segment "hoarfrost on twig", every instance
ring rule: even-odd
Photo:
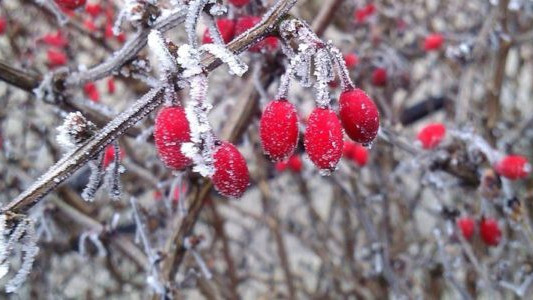
[[[31,270],[34,261],[39,249],[36,245],[37,241],[35,237],[35,233],[33,223],[30,219],[25,220],[26,224],[25,236],[24,237],[25,240],[22,245],[22,250],[25,254],[23,256],[22,261],[22,265],[15,276],[6,284],[6,292],[11,293],[17,291],[20,286],[24,283],[27,277]]]

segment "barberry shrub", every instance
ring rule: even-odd
[[[533,5],[528,1],[452,0],[423,4],[418,1],[186,0],[39,0],[0,2],[0,286],[10,298],[260,299],[530,299],[533,282],[529,267],[533,253],[531,160],[533,156],[531,86]]]

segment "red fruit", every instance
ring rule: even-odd
[[[379,113],[376,106],[372,100],[363,90],[355,88],[341,93],[339,101],[340,107],[339,113],[342,124],[348,136],[353,140],[359,143],[366,144],[370,143],[376,137],[379,127]]]
[[[501,231],[496,220],[491,218],[484,218],[481,220],[480,227],[480,234],[481,238],[486,245],[491,246],[497,246],[499,243],[501,239],[501,235],[502,235]]]
[[[423,47],[425,51],[432,51],[437,50],[441,48],[444,42],[444,38],[441,34],[437,33],[427,35],[424,41]]]
[[[261,17],[251,16],[244,16],[237,19],[235,26],[235,37],[245,32],[261,21]],[[276,37],[270,36],[252,46],[252,47],[248,49],[252,52],[259,52],[262,50],[271,51],[275,51],[278,46],[278,41]]]
[[[351,160],[356,163],[360,166],[365,166],[368,161],[368,150],[360,144],[352,142],[353,141],[344,141],[343,156]]]
[[[233,5],[237,7],[241,7],[246,5],[251,1],[249,0],[229,0],[229,2]]]
[[[219,30],[223,39],[224,43],[228,43],[229,42],[233,39],[235,32],[235,24],[234,20],[229,19],[225,18],[221,18],[216,21],[217,27]],[[204,44],[209,43],[213,43],[213,41],[209,33],[209,31],[207,28],[204,32],[202,40],[203,45]]]
[[[502,159],[495,165],[495,169],[498,174],[512,180],[521,179],[527,177],[531,171],[531,166],[528,161],[524,156],[518,155],[507,155]]]
[[[469,217],[464,217],[457,220],[457,225],[461,231],[462,234],[465,239],[470,240],[472,237],[474,233],[475,229],[475,223],[473,219]]]
[[[438,146],[445,136],[446,132],[446,127],[441,123],[434,123],[427,125],[418,132],[417,139],[421,142],[423,149],[433,149]]]
[[[375,8],[374,4],[371,3],[360,9],[356,9],[354,13],[354,18],[357,23],[362,23],[366,21],[368,17],[369,17],[375,12]]]
[[[114,94],[116,88],[115,86],[115,82],[113,77],[110,77],[107,81],[107,86],[109,95],[110,94]]]
[[[94,82],[89,82],[84,85],[84,92],[88,98],[94,102],[98,102],[100,100],[100,96],[97,88]]]
[[[63,8],[72,10],[80,7],[86,4],[86,0],[55,0],[55,1],[59,6]]]
[[[299,155],[294,155],[290,157],[288,161],[288,167],[294,172],[299,173],[301,172],[303,168],[303,164],[301,159]]]
[[[108,145],[110,146],[107,146],[104,154],[103,163],[104,168],[106,168],[114,161],[115,155],[115,150],[113,145]],[[120,150],[119,148],[119,160],[121,160],[123,159],[125,155],[121,148]]]
[[[350,69],[350,70],[355,68],[358,63],[359,60],[357,55],[354,53],[349,53],[344,55],[344,60],[347,68]]]
[[[101,5],[96,3],[97,4],[87,4],[85,7],[85,11],[94,18],[95,17],[96,17],[102,12],[102,8]]]
[[[67,57],[65,53],[64,52],[52,49],[47,50],[47,55],[48,63],[51,67],[55,67],[59,66],[64,65],[67,63]]]
[[[293,104],[284,99],[279,100],[271,101],[267,106],[261,117],[259,130],[261,142],[264,151],[272,160],[277,161],[282,160],[290,156],[294,151],[297,144],[298,136],[298,119],[296,110]]]
[[[249,174],[245,159],[235,146],[228,142],[222,142],[222,144],[215,149],[214,158],[215,173],[212,178],[213,183],[217,191],[224,196],[238,198],[242,196],[249,184]]]
[[[58,47],[62,47],[66,46],[68,42],[59,30],[54,34],[50,33],[45,35],[40,39],[46,44],[52,46]]]
[[[342,155],[343,147],[343,134],[341,125],[334,111],[326,108],[315,108],[309,117],[306,132],[305,130],[304,143],[305,149],[311,160],[319,169],[326,170],[334,170]]]
[[[181,145],[186,142],[190,142],[190,130],[189,123],[186,117],[184,110],[181,106],[162,107],[156,118],[154,128],[154,134],[155,144],[158,154],[165,165],[169,168],[176,170],[182,170],[191,164],[193,162],[181,152]]]
[[[4,33],[6,28],[7,22],[5,19],[6,18],[0,18],[0,34],[3,34]]]
[[[374,69],[371,80],[373,85],[378,86],[385,86],[387,82],[387,76],[388,78],[387,72],[388,71],[384,68],[379,67],[379,68]]]
[[[85,19],[83,23],[85,28],[90,32],[94,32],[97,31],[98,28],[97,27],[93,21],[89,19]]]
[[[275,167],[276,171],[281,172],[285,171],[288,167],[288,161],[278,161],[277,163],[276,161]]]

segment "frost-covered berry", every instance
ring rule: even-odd
[[[246,5],[251,1],[249,0],[229,0],[229,2],[233,5],[237,7],[241,7]]]
[[[433,149],[439,145],[444,138],[446,133],[446,127],[441,123],[433,123],[427,125],[420,130],[417,136],[418,141],[419,141],[424,149]]]
[[[518,155],[507,155],[502,159],[495,165],[495,169],[498,174],[512,180],[521,179],[527,177],[531,171],[531,166],[528,161],[524,156]]]
[[[177,170],[181,170],[190,165],[192,161],[182,153],[181,148],[182,144],[186,142],[190,142],[190,127],[184,109],[180,106],[163,107],[158,114],[155,121],[154,132],[155,145],[158,153],[161,159],[167,167]]]
[[[351,70],[355,68],[359,61],[359,60],[358,56],[354,53],[349,53],[344,55],[344,60],[347,68]]]
[[[86,4],[86,0],[55,0],[55,1],[60,7],[72,10],[80,7]]]
[[[375,69],[374,70],[372,74],[371,81],[373,85],[383,87],[381,86],[385,86],[387,83],[388,76],[387,71],[385,68],[379,67]]]
[[[47,52],[47,57],[48,63],[50,67],[55,67],[65,65],[67,62],[67,57],[65,53],[61,51],[53,49],[49,49]]]
[[[249,174],[245,159],[235,146],[228,142],[222,142],[222,144],[216,148],[213,156],[215,171],[212,177],[213,184],[218,192],[224,196],[237,198],[241,197],[246,190],[249,183]]]
[[[254,26],[261,21],[261,18],[256,16],[243,16],[238,18],[235,25],[235,35],[237,36],[245,32]],[[248,51],[255,52],[261,52],[261,50],[271,51],[275,51],[278,47],[278,38],[270,36],[252,46]]]
[[[344,91],[340,96],[339,102],[340,106],[339,114],[343,126],[348,136],[353,140],[359,143],[366,144],[370,143],[376,137],[379,127],[379,113],[375,104],[369,96],[364,91],[356,88],[356,89]]]
[[[298,138],[298,119],[296,110],[293,104],[285,99],[278,100],[272,101],[266,106],[261,118],[259,130],[261,142],[264,152],[274,161],[282,160],[292,155],[297,144]]]
[[[368,17],[370,17],[375,11],[375,5],[371,3],[370,3],[365,6],[365,7],[357,9],[354,12],[354,18],[357,23],[362,23],[366,21]]]
[[[230,19],[225,18],[221,18],[216,21],[216,25],[219,31],[224,42],[224,43],[228,43],[233,39],[235,32],[235,21]],[[211,37],[208,29],[207,28],[204,32],[202,39],[202,43],[204,44],[209,43],[213,43],[213,41]]]
[[[475,223],[473,219],[469,217],[463,217],[457,220],[457,225],[459,229],[460,229],[463,236],[466,240],[470,240],[472,237],[474,233],[475,229]]]
[[[423,47],[425,51],[432,51],[439,50],[442,46],[444,42],[444,38],[441,34],[437,33],[433,33],[425,37]]]
[[[491,218],[482,218],[479,229],[481,238],[484,243],[489,246],[497,246],[501,239],[502,233],[496,220]]]
[[[334,170],[342,155],[343,147],[343,133],[341,124],[334,111],[327,108],[315,108],[309,117],[307,126],[304,137],[304,144],[306,152],[311,160],[319,169],[327,171]]]

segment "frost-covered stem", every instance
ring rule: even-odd
[[[277,93],[275,99],[288,99],[288,94],[290,86],[291,78],[292,74],[294,70],[294,64],[298,61],[294,58],[287,67],[285,72],[281,77]]]
[[[340,51],[335,47],[330,47],[330,53],[335,57],[333,58],[338,71],[338,72],[341,82],[341,87],[342,91],[350,90],[355,88],[355,87],[351,79],[343,57]]]
[[[124,133],[129,128],[135,125],[137,121],[143,118],[158,107],[163,100],[163,87],[158,87],[149,92],[136,102],[128,109],[119,115],[111,122],[102,129],[81,146],[66,155],[52,167],[33,184],[18,196],[11,202],[2,208],[2,212],[23,213],[36,204],[39,200],[62,182],[68,178],[77,170],[105,148],[105,146]]]
[[[225,44],[220,32],[216,24],[215,18],[211,15],[206,13],[205,15],[204,13],[205,19],[205,21],[208,28],[209,34],[214,43],[222,45]]]
[[[100,153],[97,158],[90,161],[88,163],[90,170],[90,174],[88,183],[82,193],[82,198],[86,201],[90,202],[94,201],[94,197],[96,193],[101,182],[101,179],[103,175],[103,164],[102,166],[103,153]]]
[[[120,198],[121,193],[120,174],[120,149],[119,145],[117,141],[116,141],[114,142],[113,143],[114,153],[114,157],[112,167],[112,173],[110,194],[113,200],[119,200]]]
[[[59,6],[52,0],[35,0],[36,3],[48,10],[55,16],[60,26],[64,26],[69,20],[68,16],[64,13],[63,12]]]
[[[17,291],[20,286],[24,283],[28,275],[31,271],[32,266],[39,249],[36,244],[37,242],[35,234],[34,226],[32,222],[28,220],[27,225],[25,232],[25,242],[23,243],[22,250],[25,254],[23,256],[22,260],[22,264],[15,277],[10,280],[6,285],[6,292],[11,293]]]
[[[119,69],[136,55],[147,43],[148,36],[152,28],[146,28],[141,30],[128,40],[121,49],[116,52],[108,59],[104,62],[85,71],[81,71],[70,74],[66,82],[67,87],[78,87],[90,81],[94,81],[108,76]],[[164,32],[172,28],[181,23],[185,20],[186,10],[181,10],[173,13],[164,19],[157,21],[153,28],[159,31]]]
[[[196,32],[197,25],[199,16],[200,16],[202,11],[209,0],[194,0],[189,3],[185,24],[185,28],[187,33],[188,39],[188,44],[194,48],[198,48],[198,42]]]

